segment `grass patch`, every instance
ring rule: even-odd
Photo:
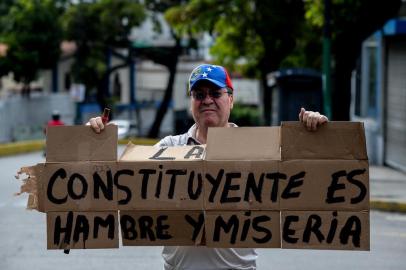
[[[371,201],[370,204],[370,208],[372,209],[390,212],[395,212],[406,213],[406,203],[389,202],[381,201]]]
[[[31,141],[25,141],[12,143],[0,144],[0,156],[5,156],[18,154],[43,150],[45,145],[45,140],[35,140]]]
[[[7,156],[25,153],[38,151],[42,151],[45,146],[45,140],[34,140],[30,141],[23,141],[19,142],[11,143],[0,144],[0,156]],[[122,139],[118,141],[118,144],[125,145],[130,141],[134,144],[139,145],[152,145],[156,144],[159,140],[158,139],[140,138],[130,138],[128,139]]]

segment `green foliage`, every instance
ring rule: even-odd
[[[3,3],[1,7],[2,11],[5,15],[1,17],[0,24],[1,26],[0,41],[8,45],[7,54],[5,58],[0,59],[0,64],[5,74],[5,69],[13,72],[15,80],[28,84],[35,79],[39,70],[53,67],[59,58],[60,52],[60,45],[62,34],[58,18],[61,11],[56,4],[59,1],[45,0],[40,1],[22,0],[8,1],[8,6]]]
[[[87,89],[94,89],[99,87],[108,70],[106,61],[107,53],[112,50],[120,48],[129,48],[130,44],[128,37],[132,28],[139,25],[145,19],[146,15],[144,8],[138,1],[124,0],[102,0],[91,2],[80,2],[79,4],[71,5],[63,16],[63,28],[65,31],[65,38],[76,42],[77,46],[76,60],[72,68],[72,73],[75,81],[80,82],[85,84]]]
[[[266,124],[270,124],[270,119],[272,99],[271,92],[267,84],[267,74],[278,69],[281,63],[295,48],[297,37],[300,32],[300,25],[304,20],[304,5],[302,0],[283,1],[279,0],[232,0],[226,1],[204,0],[192,0],[168,10],[165,14],[167,20],[177,32],[185,37],[195,37],[204,32],[210,33],[215,39],[210,51],[215,61],[233,70],[239,71],[245,75],[260,78],[263,94],[263,115]]]
[[[193,0],[185,4],[169,9],[166,13],[166,18],[177,31],[184,35],[193,35],[207,31],[216,39],[210,51],[216,61],[228,67],[233,70],[237,69],[249,75],[259,75],[258,72],[267,73],[278,67],[282,59],[293,49],[298,26],[303,20],[303,14],[302,2],[297,0],[291,1],[265,1],[243,0],[227,1]]]
[[[258,126],[262,125],[261,116],[259,109],[256,107],[235,103],[231,112],[230,119],[231,122],[235,123],[240,126]]]

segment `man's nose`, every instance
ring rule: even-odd
[[[202,99],[202,103],[206,104],[210,104],[213,103],[213,97],[210,96],[209,93],[206,93],[206,94],[203,100]]]

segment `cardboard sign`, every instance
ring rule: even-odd
[[[209,129],[207,145],[170,147],[137,146],[129,144],[121,157],[117,160],[117,128],[111,125],[99,135],[86,126],[66,127],[50,127],[47,136],[47,163],[21,169],[29,176],[20,191],[29,193],[29,207],[47,213],[48,249],[88,248],[117,248],[120,236],[124,245],[173,245],[186,246],[280,248],[369,250],[369,178],[364,131],[361,123],[341,122],[330,122],[321,126],[317,132],[308,132],[301,123],[288,122],[279,127],[241,128],[217,128]],[[121,236],[117,233],[120,225]]]
[[[282,211],[281,223],[282,229],[282,248],[295,248],[318,249],[335,249],[366,250],[370,250],[369,239],[369,211],[360,211],[356,212],[346,211]]]
[[[206,230],[206,243],[208,247],[226,247],[241,248],[252,247],[254,246],[258,248],[281,248],[280,237],[280,215],[279,211],[208,211],[205,224]]]
[[[173,245],[177,246],[180,245],[187,246],[200,245],[202,242],[204,227],[204,211],[198,211],[126,211],[120,211],[120,217],[121,233],[124,246],[155,245],[163,245],[168,246]]]
[[[96,211],[117,210],[117,191],[114,183],[116,172],[116,162],[85,162],[47,163],[44,165],[42,183],[45,190],[45,195],[44,206],[46,212],[55,211],[87,211],[89,210]]]
[[[48,249],[71,249],[114,248],[118,248],[119,244],[118,227],[118,215],[117,211],[88,212],[48,212],[47,215],[47,245]]]

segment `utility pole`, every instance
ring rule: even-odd
[[[331,29],[330,25],[331,19],[331,0],[324,0],[324,16],[323,39],[323,96],[324,112],[327,117],[331,120],[332,116],[331,101]]]

